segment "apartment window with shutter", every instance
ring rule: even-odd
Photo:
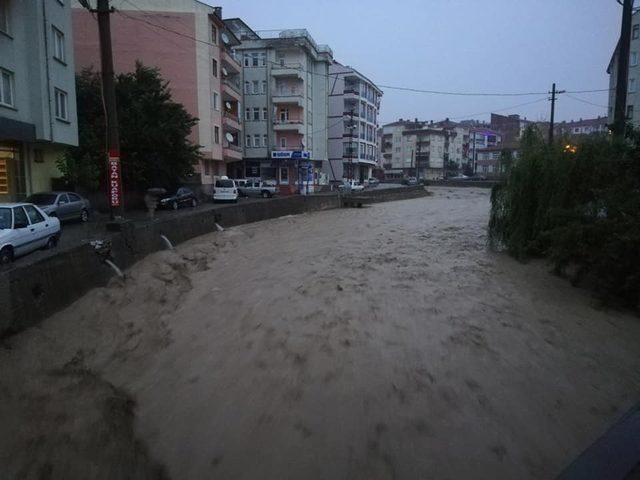
[[[251,66],[254,67],[258,67],[259,65],[259,54],[257,53],[253,53],[251,54],[252,60]]]
[[[15,107],[14,100],[14,84],[15,84],[13,72],[0,68],[0,105],[3,105],[11,107]]]
[[[68,97],[67,93],[57,88],[55,90],[55,116],[57,119],[67,121],[68,119]]]
[[[250,121],[251,119],[251,110],[250,108],[246,108],[245,111],[245,119],[246,121]]]
[[[259,134],[255,134],[254,137],[254,147],[260,147],[260,136]]]
[[[260,62],[260,66],[266,66],[266,54],[267,53],[263,52],[259,54]]]
[[[268,147],[268,136],[267,134],[263,134],[263,147]]]
[[[253,120],[255,121],[259,121],[260,119],[260,108],[256,107],[254,108],[253,109]]]
[[[0,0],[0,31],[8,34],[10,33],[9,26],[9,0]]]
[[[213,106],[215,110],[219,110],[219,97],[218,93],[214,92],[213,95]]]
[[[244,65],[245,67],[249,67],[250,65],[250,55],[248,54],[244,54]]]
[[[257,81],[253,81],[252,84],[253,88],[252,93],[254,94],[258,94],[259,92],[259,82]]]
[[[245,143],[246,147],[251,147],[251,135],[246,135]]]
[[[218,64],[216,59],[212,59],[212,72],[214,77],[218,77]]]
[[[221,143],[220,142],[220,130],[219,126],[214,126],[214,142],[217,144]]]
[[[53,26],[52,25],[53,41],[53,57],[61,62],[65,63],[65,45],[64,34],[60,30]]]
[[[266,81],[262,81],[261,86],[261,92],[262,94],[266,94],[267,87],[267,83]]]
[[[211,27],[211,39],[212,43],[216,44],[218,43],[217,38],[218,40],[218,34],[216,26],[212,24]]]
[[[262,110],[262,120],[265,121],[267,120],[268,115],[268,111],[266,107],[265,106]]]
[[[249,94],[251,93],[250,90],[251,85],[250,82],[246,81],[245,80],[244,87],[244,92],[245,94]]]

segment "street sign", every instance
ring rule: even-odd
[[[284,150],[285,151],[271,151],[271,158],[284,159],[310,159],[310,152],[302,150],[292,150],[288,151]]]
[[[109,179],[109,199],[111,207],[119,207],[122,203],[121,174],[120,158],[118,152],[110,152],[109,155],[108,165],[109,173],[108,171]]]

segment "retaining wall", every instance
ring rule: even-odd
[[[14,333],[34,325],[73,302],[91,289],[106,284],[114,273],[95,252],[92,246],[84,244],[25,265],[16,264],[13,268],[0,273],[0,336]],[[289,215],[336,208],[340,206],[339,197],[335,194],[275,198],[267,201],[230,205],[208,210],[197,210],[155,221],[123,223],[121,231],[111,237],[112,246],[111,253],[113,260],[120,268],[125,269],[148,254],[166,248],[160,236],[164,233],[174,245],[216,230],[215,222],[227,227]],[[376,190],[365,193],[373,202],[386,201],[420,197],[428,193],[420,186],[400,189]]]

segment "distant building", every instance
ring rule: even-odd
[[[333,51],[326,45],[319,45],[305,29],[285,30],[258,35],[239,19],[229,19],[224,22],[242,42],[235,48],[242,58],[244,83],[243,98],[245,125],[244,158],[244,171],[237,171],[234,175],[274,180],[279,184],[281,193],[308,193],[319,190],[323,184],[329,183],[325,165],[328,160],[328,114],[329,68],[333,61]]]
[[[524,118],[520,118],[520,115],[516,114],[506,116],[493,113],[491,115],[490,128],[495,131],[500,132],[503,142],[509,144],[513,144],[518,142],[527,127],[535,123]]]
[[[11,1],[1,0],[0,5],[0,202],[20,200],[33,192],[52,190],[52,179],[62,176],[56,165],[56,160],[68,146],[78,145],[73,40],[71,21],[71,8],[68,2],[54,1]]]
[[[331,85],[329,95],[329,161],[325,166],[325,171],[330,180],[354,179],[361,182],[373,176],[373,171],[377,164],[378,154],[377,134],[378,128],[378,114],[382,95],[382,91],[370,80],[352,67],[346,66],[334,61],[329,70],[331,77]]]
[[[469,132],[468,157],[472,173],[478,173],[478,160],[479,156],[486,159],[486,155],[480,155],[480,153],[489,149],[500,149],[500,145],[502,144],[502,134],[494,130],[487,128],[472,128]]]
[[[640,72],[638,67],[640,51],[640,15],[637,10],[632,17],[632,28],[630,44],[630,50],[626,107],[626,120],[637,126],[640,124],[640,93],[638,89],[640,88]],[[618,41],[611,58],[606,71],[609,75],[609,87],[610,89],[608,107],[608,124],[613,124],[614,120],[613,116],[616,96],[615,92],[617,80],[619,41]]]
[[[489,177],[496,177],[503,173],[504,166],[500,164],[504,154],[510,153],[514,161],[518,156],[518,150],[512,147],[494,146],[479,150],[476,153],[476,168],[474,172],[475,174]]]
[[[135,6],[130,2],[121,2],[118,6],[119,14],[111,16],[114,68],[117,73],[134,71],[136,61],[140,61],[145,65],[158,68],[163,78],[168,81],[174,101],[181,103],[188,112],[199,119],[189,138],[201,147],[202,160],[195,167],[194,186],[199,184],[205,193],[211,193],[215,179],[233,170],[233,164],[242,162],[242,124],[239,113],[242,69],[232,49],[240,43],[223,22],[221,8],[209,6],[196,0],[179,0],[160,2],[156,0],[135,0]],[[98,27],[92,13],[73,0],[74,39],[78,70],[88,67],[100,70]]]
[[[556,136],[561,136],[565,135],[570,136],[588,135],[602,133],[608,133],[609,130],[607,117],[599,117],[590,119],[580,119],[577,121],[561,122],[555,125],[554,131]]]

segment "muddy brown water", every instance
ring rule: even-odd
[[[587,293],[550,274],[544,262],[521,264],[487,250],[488,190],[436,188],[432,197],[378,204],[362,209],[334,210],[255,223],[200,237],[171,251],[151,255],[127,272],[128,279],[93,291],[37,328],[9,339],[0,351],[0,461],[9,478],[41,478],[308,479],[543,479],[552,478],[640,398],[640,320],[631,314],[600,309]]]

